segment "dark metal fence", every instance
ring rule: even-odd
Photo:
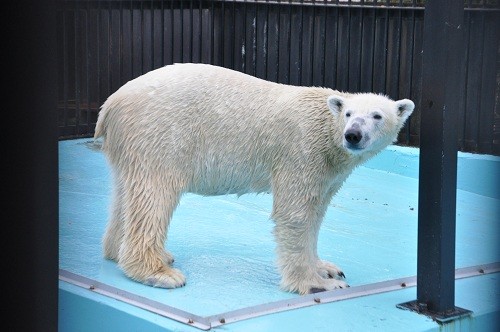
[[[393,98],[410,98],[416,102],[416,110],[399,137],[397,144],[419,146],[420,115],[419,105],[423,83],[422,79],[423,7],[421,0],[330,0],[183,0],[171,1],[143,0],[117,1],[64,0],[58,2],[58,11],[59,135],[60,139],[92,136],[99,108],[107,97],[127,81],[153,69],[176,62],[203,62],[235,69],[261,78],[286,84],[326,86],[343,91],[384,93]],[[459,150],[500,155],[500,47],[500,12],[497,0],[472,1],[466,0],[464,26],[466,39],[463,53],[448,55],[462,58],[461,82],[463,94],[455,97],[459,99],[459,124],[458,128]]]

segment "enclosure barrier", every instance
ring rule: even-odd
[[[330,2],[326,5],[283,2],[266,4],[254,1],[68,1],[26,1],[10,1],[5,12],[9,18],[7,64],[7,115],[10,124],[22,126],[23,130],[7,151],[7,183],[9,220],[6,224],[8,236],[16,240],[16,253],[6,255],[8,318],[4,325],[7,330],[40,331],[57,331],[58,261],[58,233],[57,138],[70,138],[91,135],[99,106],[107,96],[123,83],[149,69],[176,61],[188,60],[218,63],[229,61],[241,70],[263,74],[292,83],[313,79],[333,83],[340,89],[358,86],[360,90],[369,87],[390,93],[394,88],[404,96],[407,91],[392,83],[395,77],[406,77],[408,65],[399,56],[398,76],[391,70],[394,57],[378,62],[376,52],[369,54],[368,71],[357,69],[358,77],[371,79],[354,80],[353,61],[361,61],[367,49],[363,42],[360,52],[356,53],[354,41],[368,40],[373,50],[389,55],[411,46],[411,99],[421,100],[420,85],[422,37],[422,9],[416,6],[392,6],[393,1],[375,1],[364,7],[370,1]],[[464,25],[465,48],[460,83],[465,94],[459,96],[458,125],[459,146],[466,150],[498,153],[498,31],[498,1],[466,2]],[[278,37],[285,49],[268,47],[265,58],[260,44],[271,45],[276,38],[276,25],[269,24],[278,18]],[[232,29],[223,30],[215,24],[221,12],[240,13],[224,20]],[[312,55],[327,69],[320,76],[307,61]],[[312,30],[329,37],[328,43],[311,42]],[[407,28],[417,28],[409,34],[413,39],[409,45],[394,37],[406,35]],[[51,112],[59,100],[59,135]],[[410,127],[410,143],[419,142],[413,135],[418,128],[415,116]],[[241,16],[256,25],[244,25],[245,36],[235,26],[241,27]],[[200,27],[196,22],[206,24],[210,29],[199,38]],[[240,35],[245,42],[244,47],[237,48],[233,41]],[[274,66],[276,52],[288,62]],[[301,43],[290,36],[291,29],[298,29]],[[220,49],[235,54],[234,58],[222,57]],[[229,41],[220,37],[230,35],[233,30],[235,39]],[[320,49],[325,56],[318,56],[311,44]],[[53,94],[56,80],[58,84],[58,97]],[[406,28],[392,30],[389,23]],[[311,13],[324,17],[312,19],[307,16]],[[295,24],[296,20],[303,23],[299,30]],[[52,31],[58,31],[57,43]],[[57,48],[57,57],[52,51]]]

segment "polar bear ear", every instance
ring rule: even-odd
[[[333,96],[329,96],[327,100],[327,104],[330,110],[335,113],[340,113],[345,103],[344,99],[342,97],[335,95],[331,95]]]
[[[415,106],[413,102],[411,100],[407,99],[404,99],[396,101],[397,113],[400,118],[401,121],[404,122],[411,115],[413,111]]]

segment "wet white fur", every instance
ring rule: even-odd
[[[129,278],[157,287],[175,288],[185,284],[185,276],[171,265],[173,257],[164,250],[169,222],[182,194],[188,192],[204,195],[216,195],[273,192],[272,218],[275,223],[274,234],[277,245],[277,263],[282,276],[281,286],[284,290],[305,294],[315,288],[328,290],[347,286],[338,267],[319,259],[316,248],[320,226],[330,200],[340,188],[353,169],[393,142],[414,107],[410,100],[393,101],[384,96],[373,94],[349,94],[325,88],[289,86],[265,81],[239,72],[204,64],[175,64],[152,71],[127,83],[107,99],[100,111],[94,138],[103,137],[103,149],[113,170],[114,194],[111,214],[103,240],[105,258],[116,260]],[[344,146],[344,133],[356,117],[364,119],[362,130],[368,139],[361,150],[351,151]],[[373,120],[374,111],[383,117],[379,120]],[[346,111],[352,115],[346,118]]]

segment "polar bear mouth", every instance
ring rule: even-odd
[[[345,148],[352,153],[357,154],[362,152],[366,149],[364,148],[366,147],[358,145],[349,143],[349,142],[344,141],[344,148]]]
[[[364,147],[357,145],[346,142],[344,142],[344,147],[350,150],[358,151],[359,150],[363,150],[364,148]]]

